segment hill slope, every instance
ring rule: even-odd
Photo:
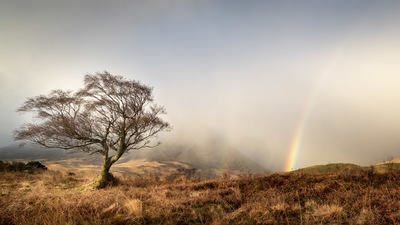
[[[242,173],[263,173],[266,169],[259,165],[219,139],[210,139],[203,142],[201,146],[182,144],[169,143],[161,145],[153,149],[144,149],[127,153],[112,167],[112,171],[119,173],[130,174],[153,174],[162,175],[174,173],[179,169],[196,169],[198,174],[205,177],[221,176],[224,171],[228,171],[231,175],[238,175]],[[89,169],[97,171],[102,164],[102,157],[99,155],[88,155],[79,151],[56,149],[46,149],[32,144],[20,145],[15,144],[7,147],[0,148],[0,160],[7,161],[25,161],[38,160],[44,163],[51,169],[61,170],[65,169],[74,171]]]
[[[49,170],[38,173],[24,173],[20,172],[0,173],[0,224],[30,224],[34,221],[39,224],[209,224],[400,224],[400,170],[394,170],[384,173],[376,173],[371,166],[369,170],[356,172],[348,171],[320,173],[276,173],[263,176],[251,176],[234,179],[216,179],[199,181],[195,179],[180,180],[160,179],[154,176],[122,176],[117,186],[99,190],[85,189],[92,179],[84,174],[72,175]]]
[[[331,173],[342,172],[344,171],[357,173],[360,172],[372,170],[377,173],[384,173],[392,171],[390,170],[400,169],[400,161],[399,159],[395,159],[390,161],[369,166],[361,166],[349,163],[332,163],[324,165],[317,165],[304,168],[291,172],[319,173]]]

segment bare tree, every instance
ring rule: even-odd
[[[16,110],[20,112],[33,112],[40,122],[25,124],[19,129],[13,132],[15,140],[22,140],[26,139],[49,148],[78,149],[90,155],[95,154],[102,154],[104,161],[100,174],[94,181],[95,188],[102,188],[112,180],[112,176],[109,171],[112,165],[119,160],[122,155],[131,150],[136,150],[147,147],[153,147],[159,144],[150,141],[161,131],[169,131],[170,125],[158,116],[165,113],[164,107],[153,104],[152,88],[133,80],[128,80],[120,76],[112,75],[106,71],[102,73],[89,74],[84,77],[84,88],[76,92],[57,90],[53,90],[50,94],[37,96],[26,100],[22,106]]]

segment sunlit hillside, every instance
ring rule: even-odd
[[[215,140],[202,146],[194,146],[171,144],[166,144],[153,149],[143,149],[139,151],[133,151],[126,154],[111,168],[111,172],[120,175],[151,175],[164,176],[175,173],[180,170],[191,170],[195,171],[196,175],[207,178],[221,177],[223,173],[228,172],[233,176],[238,176],[242,174],[262,174],[267,171],[265,168],[248,158],[238,151],[226,144],[222,140],[216,141]],[[27,144],[23,146],[16,145],[0,148],[0,160],[11,161],[28,161],[35,160],[43,162],[47,167],[53,170],[66,171],[77,173],[96,173],[100,170],[102,163],[102,157],[99,155],[88,155],[78,151],[72,150],[50,149],[42,148],[36,145]]]
[[[392,170],[400,168],[400,163],[396,163],[396,162],[400,162],[400,159],[395,159],[397,160],[393,160],[369,166],[361,166],[353,164],[345,163],[333,163],[325,165],[317,165],[304,168],[297,170],[297,172],[312,173],[330,173],[344,171],[357,173],[359,172],[372,171],[376,173],[385,173]]]

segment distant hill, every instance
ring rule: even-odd
[[[400,163],[400,158],[396,158],[398,159],[391,159],[381,163],[377,164],[378,165],[387,164]]]
[[[29,143],[24,144],[15,144],[0,148],[0,160],[14,160],[12,161],[18,160],[22,161],[39,160],[47,161],[54,160],[60,160],[70,158],[78,158],[85,157],[87,154],[74,150],[52,149],[46,148],[36,145]]]
[[[250,159],[220,139],[216,138],[203,141],[201,146],[186,144],[167,143],[151,149],[144,149],[137,151],[132,151],[126,154],[112,167],[111,171],[128,174],[153,174],[164,175],[169,173],[173,173],[179,169],[196,169],[197,174],[206,177],[211,177],[220,176],[225,171],[232,175],[237,175],[245,173],[264,173],[266,169]],[[0,160],[7,161],[28,161],[37,160],[46,164],[49,168],[75,170],[86,168],[90,168],[98,170],[102,164],[102,157],[99,155],[90,155],[74,150],[50,149],[43,148],[32,144],[19,145],[15,144],[6,147],[0,148]]]
[[[316,165],[304,168],[294,171],[292,172],[320,173],[334,173],[342,171],[357,172],[366,171],[371,170],[378,173],[383,173],[387,172],[392,169],[399,169],[400,167],[400,159],[395,159],[393,160],[392,160],[381,163],[375,165],[367,166],[361,166],[353,164],[347,163],[332,163],[325,165]]]
[[[359,171],[363,170],[364,167],[353,164],[347,163],[329,163],[331,164],[323,165],[316,165],[304,168],[295,171],[301,172],[318,173],[322,173],[331,172],[333,173],[346,170],[349,171]]]
[[[250,159],[240,152],[222,140],[217,138],[205,140],[201,145],[178,144],[172,143],[166,143],[154,149],[147,149],[136,152],[131,152],[133,158],[138,159],[147,159],[151,161],[177,161],[188,165],[193,168],[196,168],[203,171],[203,175],[211,176],[216,173],[220,173],[226,171],[237,173],[265,173],[266,169]]]

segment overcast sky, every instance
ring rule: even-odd
[[[349,162],[364,165],[379,163],[391,156],[398,159],[400,154],[400,1],[341,0],[323,1],[237,1],[233,0],[219,1],[162,0],[156,1],[27,1],[0,0],[0,147],[12,144],[12,131],[30,120],[30,116],[17,114],[15,110],[28,97],[49,93],[53,89],[79,89],[85,74],[106,70],[153,86],[156,102],[166,107],[168,114],[165,118],[175,129],[162,137],[166,141],[185,139],[196,141],[200,137],[219,135],[231,145],[268,168],[284,171],[293,145],[297,145],[298,156],[295,168],[332,162]]]

